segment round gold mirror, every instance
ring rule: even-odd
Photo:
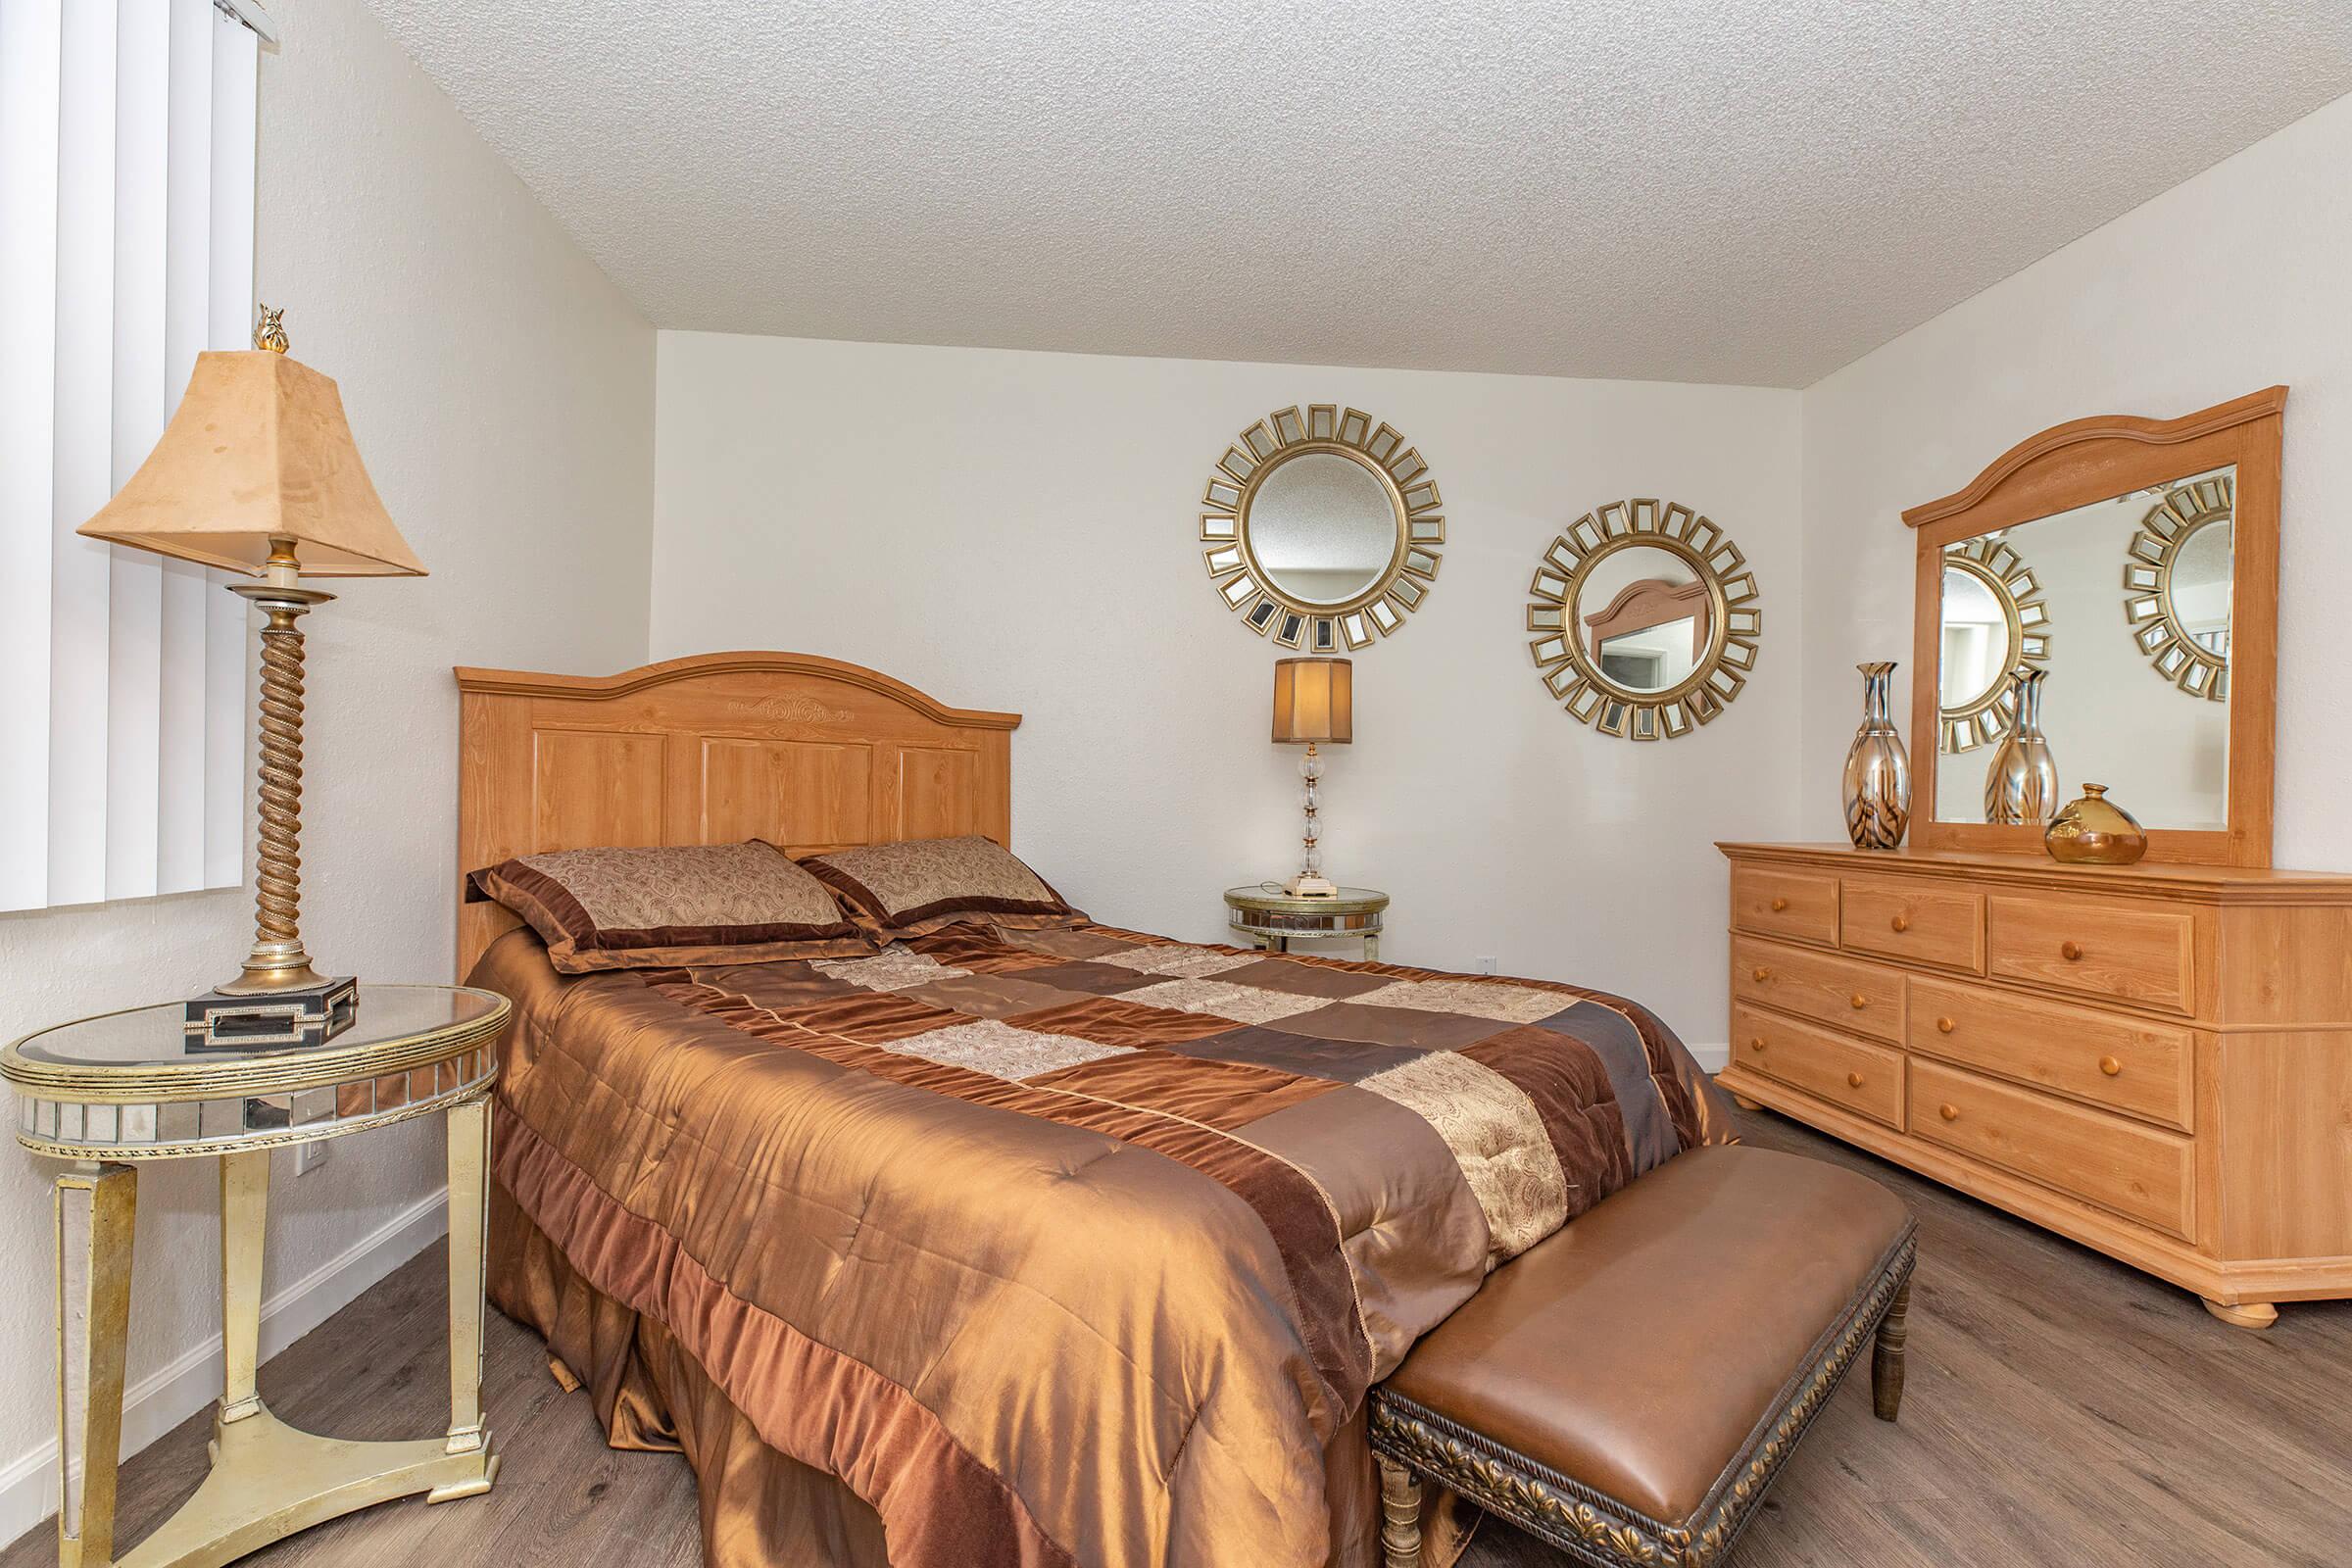
[[[1740,552],[1712,521],[1678,504],[1641,498],[1608,504],[1584,516],[1550,544],[1531,583],[1526,628],[1537,635],[1530,648],[1546,688],[1575,717],[1612,735],[1634,740],[1676,738],[1712,719],[1739,694],[1753,663],[1760,627],[1759,591]]]
[[[1939,751],[1950,756],[1993,742],[2007,732],[2015,713],[2015,670],[2047,667],[2049,652],[2049,615],[2038,581],[2016,551],[1996,533],[1949,545],[1943,554],[1938,666]]]
[[[1246,430],[1218,462],[1204,493],[1201,531],[1206,568],[1221,598],[1250,629],[1284,646],[1323,652],[1357,649],[1398,630],[1434,583],[1446,530],[1438,489],[1419,454],[1396,431],[1358,410],[1321,405],[1279,411]]]
[[[2173,488],[2145,514],[2130,545],[2125,576],[2127,616],[2136,643],[2158,673],[2191,696],[2223,703],[2228,697],[2233,561],[2234,476],[2225,472],[2191,480]]]

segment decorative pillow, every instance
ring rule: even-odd
[[[841,897],[843,907],[862,926],[887,938],[918,935],[960,921],[979,920],[1013,929],[1038,929],[1086,919],[1009,851],[983,837],[906,841],[861,847],[805,858],[800,862]]]
[[[528,922],[545,940],[553,966],[564,973],[708,962],[744,962],[851,956],[872,952],[872,942],[845,914],[825,886],[772,846],[757,840],[733,845],[588,849],[519,857],[470,873],[468,898],[493,898]]]

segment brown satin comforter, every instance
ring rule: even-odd
[[[1730,1136],[1718,1094],[1664,1026],[1639,1005],[1570,987],[1196,946],[1096,926],[1014,932],[963,925],[893,945],[874,957],[559,976],[527,930],[501,939],[472,976],[516,1003],[499,1093],[492,1295],[590,1382],[615,1444],[682,1447],[697,1467],[713,1568],[825,1562],[898,1568],[1352,1565],[1376,1560],[1362,1396],[1494,1267],[1678,1151]]]

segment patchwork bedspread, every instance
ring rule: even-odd
[[[1342,1559],[1326,1455],[1373,1384],[1501,1263],[1666,1157],[1730,1133],[1717,1093],[1666,1028],[1638,1004],[1573,987],[1190,945],[1094,925],[1021,932],[960,924],[856,958],[558,976],[527,930],[501,939],[473,977],[517,1003],[500,1093],[495,1170],[506,1193],[589,1286],[658,1324],[776,1451],[843,1481],[880,1516],[897,1568],[1318,1565]]]

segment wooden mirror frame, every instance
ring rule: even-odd
[[[2149,829],[2148,861],[2259,867],[2271,865],[2274,805],[2278,572],[2282,415],[2288,389],[2276,386],[2177,418],[2158,420],[2129,416],[2102,416],[2054,426],[2011,448],[1960,491],[1902,513],[1916,536],[1915,606],[1911,758],[1915,782],[1912,841],[1919,850],[2043,854],[2040,827],[1936,822],[1935,810],[1939,761],[1939,640],[1943,552],[1954,543],[2227,466],[2235,466],[2227,817],[2223,830]],[[2129,779],[2108,781],[2128,800]]]

